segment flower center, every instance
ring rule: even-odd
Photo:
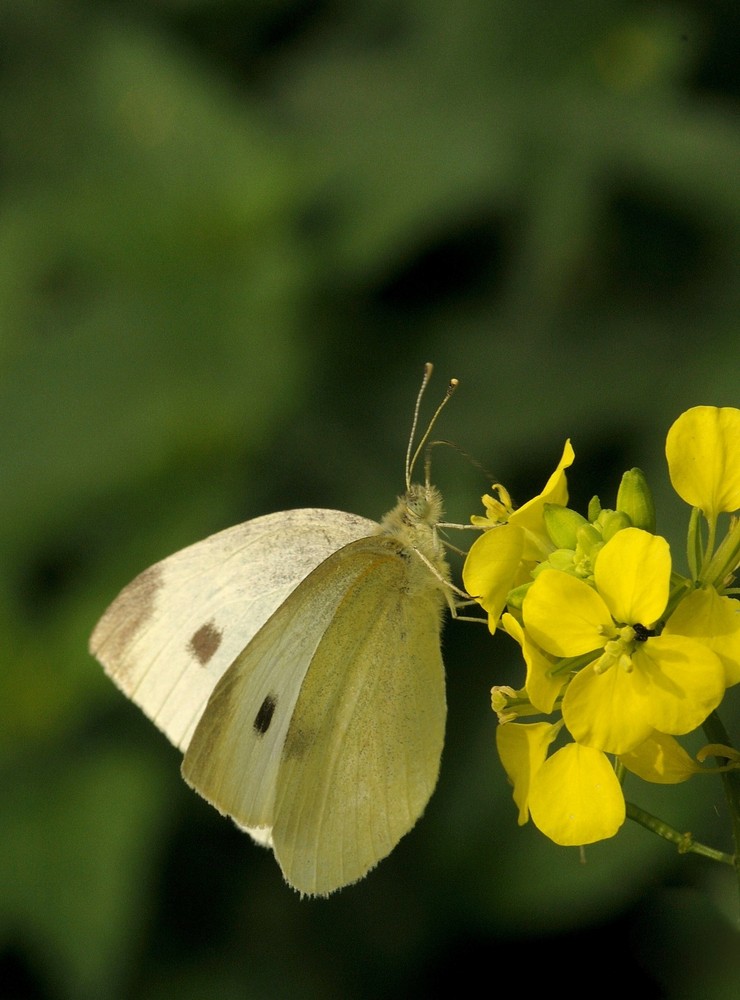
[[[615,626],[611,633],[613,637],[606,642],[602,654],[593,664],[593,668],[598,675],[603,673],[616,664],[628,673],[632,671],[634,666],[632,659],[637,643],[644,643],[649,638],[657,635],[657,631],[640,623],[632,625]]]
[[[655,629],[651,629],[639,623],[638,623],[633,626],[634,633],[634,637],[637,642],[645,642],[649,637],[653,637],[657,634]]]
[[[654,630],[651,630],[640,624],[633,625],[624,625],[615,629],[614,638],[609,639],[605,644],[602,655],[594,662],[593,667],[597,674],[602,674],[616,664],[629,674],[633,669],[632,655],[634,652],[636,643],[646,641],[648,637],[655,634]]]

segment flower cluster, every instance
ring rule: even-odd
[[[688,575],[677,573],[668,542],[655,531],[655,510],[645,476],[636,468],[624,474],[614,509],[604,509],[595,497],[585,517],[568,508],[566,472],[575,459],[570,442],[541,494],[515,511],[505,487],[494,485],[495,496],[484,496],[485,516],[471,518],[484,531],[469,550],[462,576],[467,591],[487,611],[490,631],[502,628],[519,644],[527,669],[523,688],[494,687],[491,702],[498,715],[497,750],[513,786],[520,824],[531,820],[547,836],[560,845],[584,845],[615,835],[627,815],[622,785],[625,769],[650,782],[679,782],[705,770],[675,739],[702,726],[720,703],[727,688],[740,680],[740,603],[732,583],[740,562],[740,519],[720,517],[740,510],[740,409],[697,406],[680,415],[667,434],[666,453],[671,481],[680,498],[692,507],[688,533]],[[723,745],[706,751],[731,761],[739,755]]]

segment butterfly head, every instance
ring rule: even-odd
[[[442,498],[438,490],[429,484],[423,485],[412,484],[405,494],[400,497],[395,507],[385,515],[380,524],[380,532],[395,538],[404,548],[416,551],[421,554],[423,562],[435,568],[435,576],[447,579],[448,571],[443,548],[437,532],[437,525],[442,518],[443,511]],[[428,572],[425,568],[422,579],[428,584]]]
[[[402,519],[410,526],[416,526],[423,524],[433,527],[442,519],[443,511],[443,504],[440,492],[433,486],[429,484],[422,485],[412,484],[400,502],[402,509]]]

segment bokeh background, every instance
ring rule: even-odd
[[[490,685],[521,680],[521,669],[506,639],[458,622],[446,628],[449,732],[438,789],[419,825],[365,881],[326,900],[304,901],[285,886],[272,859],[184,787],[177,752],[113,686],[86,651],[92,624],[124,583],[156,559],[230,524],[273,510],[318,504],[379,518],[402,488],[403,456],[423,362],[436,362],[430,408],[452,375],[462,384],[438,431],[458,449],[435,449],[434,474],[453,520],[466,522],[495,477],[521,502],[540,489],[571,435],[577,453],[571,495],[582,510],[594,492],[609,506],[623,469],[640,465],[653,483],[663,529],[681,556],[687,514],[671,494],[663,457],[664,433],[681,410],[695,404],[738,405],[740,6],[733,0],[579,0],[554,5],[528,0],[343,0],[2,0],[0,7],[0,748],[0,995],[16,998],[401,998],[464,989],[481,975],[486,990],[606,984],[668,998],[737,998],[740,964],[732,872],[672,849],[629,823],[615,839],[579,853],[556,848],[529,826],[521,830],[493,745]],[[719,783],[711,779],[674,789],[634,790],[639,803],[724,850],[731,850]],[[724,719],[737,733],[737,698]]]

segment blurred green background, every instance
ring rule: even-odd
[[[571,493],[581,510],[594,492],[610,505],[622,470],[641,465],[655,488],[661,528],[680,552],[687,514],[671,495],[663,458],[664,433],[681,410],[696,404],[739,405],[739,7],[735,1],[437,0],[1,0],[0,15],[0,615],[3,637],[0,672],[0,995],[16,998],[401,998],[464,990],[479,974],[493,991],[508,977],[537,989],[565,975],[576,990],[594,987],[584,956],[619,990],[641,988],[651,997],[736,999],[740,975],[731,872],[673,849],[628,823],[616,839],[579,853],[554,847],[529,826],[521,829],[495,752],[489,687],[522,679],[511,643],[461,622],[446,626],[449,732],[438,789],[419,825],[366,880],[326,900],[303,901],[284,885],[273,859],[184,787],[177,752],[116,690],[87,652],[89,630],[122,585],[156,559],[239,520],[294,506],[328,506],[378,518],[402,488],[403,455],[423,362],[436,362],[429,407],[453,375],[462,385],[438,430],[460,450],[436,449],[434,479],[444,492],[450,519],[466,522],[495,476],[521,501],[540,489],[571,435],[577,453]],[[676,825],[730,851],[719,783],[711,779],[637,798]],[[724,719],[737,730],[737,697]]]

